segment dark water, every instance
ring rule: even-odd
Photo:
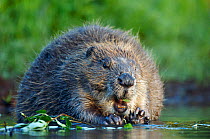
[[[116,139],[121,138],[130,139],[139,139],[143,138],[150,139],[157,139],[161,138],[165,139],[178,138],[194,138],[192,139],[199,138],[205,138],[210,139],[210,107],[201,107],[203,106],[197,107],[193,106],[177,107],[171,107],[167,106],[163,111],[159,121],[153,122],[149,125],[142,125],[134,126],[133,129],[118,129],[110,127],[105,129],[101,128],[97,129],[77,130],[71,130],[67,132],[63,130],[54,130],[38,132],[36,131],[32,131],[25,133],[17,132],[13,132],[12,136],[10,137],[9,134],[0,134],[0,138],[21,138],[19,139],[30,138],[40,138],[38,139],[47,138],[71,138],[75,139],[80,138],[86,138],[105,139],[112,138]],[[4,123],[2,122],[5,121],[10,125],[14,125],[14,119],[10,116],[1,115],[0,123]],[[197,122],[197,126],[195,125]]]

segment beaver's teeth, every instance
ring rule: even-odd
[[[119,106],[118,104],[118,108],[126,108],[126,106]]]

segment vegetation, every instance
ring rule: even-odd
[[[35,130],[39,131],[40,130],[44,130],[48,127],[49,123],[53,121],[57,123],[57,125],[58,125],[63,128],[68,130],[72,125],[72,121],[74,120],[71,120],[72,117],[65,114],[61,114],[54,118],[53,118],[47,114],[46,115],[46,110],[40,110],[36,111],[37,114],[33,116],[29,117],[27,117],[24,113],[20,113],[23,115],[21,116],[24,116],[26,121],[30,123],[25,124],[27,123],[20,123],[16,125],[15,124],[15,128],[23,128],[24,131]],[[78,130],[80,130],[83,128],[79,126],[76,126],[77,131]],[[61,123],[58,119],[63,120],[65,120],[65,124]]]
[[[88,127],[84,127],[84,128],[78,125],[72,126],[72,122],[79,124],[83,123],[92,127],[92,129],[96,129],[95,125],[91,125],[91,124],[80,121],[75,120],[74,118],[70,116],[65,114],[61,114],[55,117],[52,117],[48,115],[46,110],[39,110],[35,112],[38,114],[29,117],[22,113],[20,114],[23,116],[26,123],[19,123],[14,126],[13,130],[16,129],[20,129],[24,132],[35,131],[42,131],[48,129],[49,129],[49,124],[53,122],[54,122],[54,125],[57,125],[57,128],[60,127],[63,129],[65,129],[67,131],[76,129],[77,130],[82,130]],[[131,123],[126,123],[128,124],[124,124],[121,128],[128,129],[132,129],[133,127]],[[1,132],[1,131],[7,132],[7,124],[4,120],[4,129],[2,130],[0,128],[0,134]],[[112,128],[117,128],[117,126],[115,127],[102,127],[105,129],[110,129],[108,128],[114,129]]]
[[[125,30],[132,29],[132,33],[138,35],[141,39],[142,44],[149,50],[152,50],[155,58],[159,64],[161,74],[165,80],[174,80],[181,81],[194,80],[201,83],[208,83],[205,81],[209,81],[209,55],[210,51],[209,42],[209,31],[208,20],[209,16],[208,11],[208,0],[178,0],[174,1],[170,0],[163,0],[159,1],[155,0],[77,0],[66,0],[60,1],[54,0],[48,1],[38,0],[34,1],[26,0],[0,0],[0,22],[1,26],[0,31],[0,75],[4,78],[14,78],[23,75],[29,65],[45,45],[57,34],[75,26],[79,26],[86,22],[90,22],[100,20],[101,23],[105,25],[110,25]]]

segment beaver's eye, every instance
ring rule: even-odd
[[[111,58],[108,57],[102,60],[103,66],[105,68],[109,68],[111,65]]]

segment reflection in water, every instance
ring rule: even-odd
[[[25,138],[33,136],[40,137],[46,136],[51,137],[57,137],[59,138],[66,137],[74,139],[86,138],[89,139],[89,138],[94,139],[142,139],[157,139],[162,138],[162,133],[153,131],[149,131],[148,129],[132,129],[126,130],[120,129],[116,129],[112,130],[84,130],[78,131],[74,130],[67,132],[42,132],[44,133],[36,132],[29,132],[29,134],[16,134],[12,137]]]
[[[96,130],[89,132],[84,131],[79,134],[77,134],[77,137],[88,138],[105,138],[103,139],[111,138],[115,139],[124,138],[145,138],[149,139],[150,138],[159,137],[158,132],[148,132],[147,130],[143,129],[131,129],[133,130],[129,129],[131,130]]]

